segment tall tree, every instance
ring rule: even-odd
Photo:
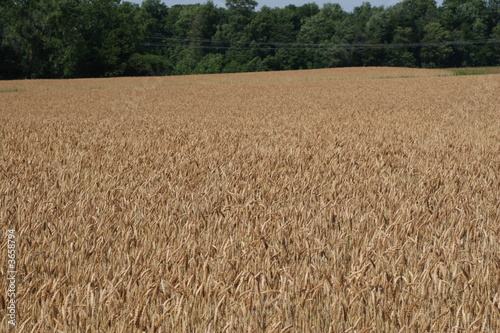
[[[19,56],[19,61],[25,72],[29,78],[34,78],[47,75],[49,65],[48,62],[49,52],[46,43],[52,34],[53,18],[59,14],[58,3],[56,0],[41,1],[19,0],[10,0],[4,11],[5,24],[3,36],[8,44],[15,52]]]
[[[86,53],[80,64],[80,71],[87,76],[110,76],[123,75],[126,71],[128,60],[135,52],[140,42],[144,40],[148,21],[144,11],[142,11],[138,5],[127,2],[120,4],[120,0],[91,0],[91,2],[87,2],[82,14],[82,18],[85,25],[82,29],[82,35],[87,44]]]
[[[427,46],[424,46],[421,51],[422,65],[424,67],[438,67],[446,61],[448,56],[452,53],[452,49],[450,46],[439,44],[450,40],[450,33],[443,27],[438,22],[434,22],[427,25],[424,29],[425,35],[421,42],[431,45]]]
[[[413,32],[411,27],[407,27],[403,28],[398,26],[395,30],[394,37],[392,43],[394,46],[394,48],[388,50],[388,65],[392,66],[403,67],[416,67],[416,59],[412,51],[409,48],[401,46],[405,44],[409,44],[412,42]]]
[[[11,79],[22,78],[26,74],[19,61],[20,55],[20,51],[15,49],[12,40],[13,36],[9,36],[6,30],[10,22],[8,22],[9,18],[10,9],[12,6],[12,1],[0,2],[0,79]]]
[[[146,16],[148,19],[148,25],[147,32],[148,36],[163,36],[167,33],[165,25],[165,20],[168,14],[168,7],[160,0],[143,0],[141,7],[143,11],[145,11]]]
[[[251,37],[247,26],[251,21],[255,13],[254,10],[258,3],[253,0],[226,0],[226,4],[227,10],[226,15],[227,23],[222,26],[223,33],[221,37],[232,40],[241,41],[249,41]]]

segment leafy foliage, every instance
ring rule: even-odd
[[[133,75],[163,75],[297,69],[369,65],[382,66],[431,67],[489,66],[500,65],[500,6],[498,0],[445,0],[440,8],[434,0],[404,0],[390,7],[374,7],[366,2],[349,13],[336,4],[325,4],[321,8],[313,2],[301,6],[289,5],[283,8],[259,7],[255,0],[226,0],[226,8],[219,8],[211,1],[201,4],[168,6],[160,0],[146,0],[140,5],[118,0],[5,0],[0,3],[0,79],[28,78],[95,77]],[[473,44],[457,42],[494,39],[492,43]]]

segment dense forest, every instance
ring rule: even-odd
[[[225,8],[219,8],[209,1],[203,4],[167,6],[159,0],[145,0],[141,5],[119,0],[0,0],[0,79],[43,78],[61,78],[188,74],[279,70],[355,66],[458,67],[500,65],[500,0],[445,0],[439,7],[434,0],[405,0],[390,7],[375,7],[366,2],[347,13],[337,4],[326,4],[321,7],[312,2],[301,6],[290,5],[282,8],[271,8],[264,6],[257,10],[258,3],[253,0],[227,0]]]

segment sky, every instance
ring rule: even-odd
[[[287,5],[292,4],[299,6],[307,3],[314,2],[321,7],[325,3],[336,3],[340,4],[345,11],[350,12],[352,11],[354,7],[360,6],[365,0],[293,0],[255,0],[259,3],[259,7],[257,9],[263,6],[274,7],[283,7]],[[178,4],[186,4],[205,3],[207,0],[164,0],[163,2],[169,7]],[[395,4],[400,1],[394,0],[368,0],[373,6],[390,6]],[[225,0],[212,0],[214,4],[218,7],[225,7]],[[141,3],[143,0],[128,0],[135,3]],[[441,5],[442,0],[437,0],[438,5]]]

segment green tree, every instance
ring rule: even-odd
[[[452,53],[452,48],[442,43],[450,40],[450,34],[439,22],[434,22],[427,25],[424,29],[425,35],[421,42],[431,45],[422,47],[421,55],[422,63],[422,67],[438,67],[447,60],[447,57]]]
[[[260,57],[256,57],[251,60],[251,61],[244,65],[243,70],[243,71],[248,72],[259,72],[267,70],[267,69]]]
[[[196,58],[196,55],[193,49],[180,49],[179,53],[175,57],[175,64],[174,69],[172,73],[174,75],[183,75],[194,74],[198,62]]]
[[[354,8],[353,12],[348,14],[337,26],[333,42],[339,44],[359,44],[368,43],[370,40],[370,36],[367,31],[366,27],[372,16],[376,13],[382,11],[382,7],[372,7],[369,3],[365,2],[362,5]],[[335,56],[339,59],[339,66],[359,66],[366,63],[366,51],[355,48],[349,49],[338,49]]]
[[[442,21],[447,29],[451,31],[457,30],[462,32],[463,38],[468,38],[467,34],[470,32],[472,24],[479,18],[485,18],[487,10],[486,2],[482,0],[443,0],[443,6]]]
[[[224,56],[221,54],[207,54],[202,60],[198,62],[194,72],[198,74],[210,74],[221,73],[224,63]]]
[[[149,54],[142,55],[144,54],[134,53],[130,58],[128,62],[128,68],[126,74],[132,76],[156,76],[165,75],[172,71],[172,66],[170,62],[164,57],[159,55]]]
[[[235,60],[232,60],[226,64],[223,70],[223,73],[237,73],[242,72],[244,71],[243,67],[239,62]]]
[[[142,2],[141,9],[145,12],[145,16],[148,20],[147,32],[148,36],[163,36],[167,34],[166,26],[166,18],[168,14],[168,7],[160,0],[145,0]]]
[[[140,44],[144,39],[147,29],[148,19],[146,13],[137,5],[127,2],[121,4],[116,0],[95,0],[85,3],[82,18],[84,25],[82,29],[82,35],[86,43],[86,47],[81,54],[82,56],[79,68],[80,75],[93,77],[106,76],[118,76],[124,74],[128,65],[129,58],[135,53]]]
[[[250,30],[252,40],[259,42],[268,42],[274,38],[275,26],[277,22],[277,18],[275,14],[271,8],[263,6],[260,11],[256,13],[251,22],[249,22],[249,32]]]
[[[226,0],[226,7],[230,10],[237,10],[243,12],[253,12],[256,6],[258,6],[258,5],[257,1],[253,0]]]
[[[58,15],[57,3],[55,0],[43,1],[17,0],[10,0],[5,7],[4,18],[6,19],[3,33],[6,43],[17,55],[20,65],[29,78],[44,77],[47,73],[49,51],[46,42],[52,38],[51,28],[53,27],[54,17]]]
[[[394,38],[392,42],[394,49],[389,49],[388,56],[389,57],[388,62],[389,66],[416,67],[416,60],[414,54],[406,47],[402,47],[401,45],[407,44],[411,43],[411,39],[413,35],[412,27],[398,27],[395,29]]]
[[[497,40],[496,44],[494,42],[491,46],[493,58],[491,64],[494,65],[500,65],[500,42],[497,42],[499,41],[500,41],[500,22],[497,26],[492,29],[492,32],[490,36],[491,39]]]
[[[338,4],[332,4],[327,3],[323,7],[317,14],[306,19],[305,19],[298,36],[298,41],[306,43],[317,43],[330,41],[336,31],[337,27],[347,15]]]
[[[393,12],[397,9],[391,8],[385,10],[379,6],[379,9],[374,11],[369,19],[366,24],[366,30],[368,38],[371,43],[379,44],[383,44],[390,43],[394,37],[393,36],[396,25],[394,19],[395,15]]]
[[[380,6],[377,11],[375,10],[366,25],[366,31],[368,43],[373,44],[390,44],[394,37],[395,26],[394,15],[395,7],[390,7],[385,10]],[[369,48],[362,51],[362,56],[361,61],[363,66],[369,65],[370,66],[379,65],[383,64],[384,59],[387,57],[387,53],[385,49],[381,48]]]
[[[309,44],[318,44],[319,47],[311,46],[303,52],[307,60],[307,68],[316,68],[333,67],[339,65],[339,59],[335,55],[335,51],[326,45],[332,43],[338,27],[347,15],[338,4],[325,4],[317,14],[305,19],[297,38],[298,42],[307,46]]]
[[[14,47],[6,34],[5,30],[8,26],[9,22],[8,21],[9,18],[8,15],[10,12],[11,1],[0,2],[0,79],[11,79],[22,78],[26,74],[23,68],[18,60],[20,55]]]
[[[226,23],[221,26],[219,37],[221,39],[226,39],[236,41],[250,41],[251,37],[248,26],[255,14],[254,10],[258,3],[253,0],[226,0],[226,5],[227,9],[226,14]]]
[[[403,0],[403,1],[395,5],[392,11],[392,18],[395,26],[400,26],[404,28],[411,28],[413,35],[409,38],[414,41],[419,41],[425,36],[425,27],[430,23],[439,21],[439,13],[436,2],[435,0]]]
[[[270,8],[265,6],[256,12],[257,1],[251,0],[227,0],[225,8],[217,8],[211,0],[203,4],[166,6],[162,0],[144,0],[141,6],[125,1],[115,0],[2,0],[0,4],[0,78],[91,77],[129,75],[149,75],[230,72],[370,65],[414,66],[484,66],[498,63],[498,43],[447,45],[445,41],[489,39],[499,37],[500,0],[444,0],[443,6],[438,8],[435,0],[404,0],[391,7],[373,7],[367,2],[355,8],[352,13],[347,13],[337,4],[325,4],[321,9],[315,2],[299,6],[290,5],[283,8]],[[420,42],[429,43],[424,47],[391,47],[390,44],[411,44]],[[362,44],[381,44],[387,47],[375,47]],[[149,46],[145,41],[164,45]]]
[[[210,1],[205,4],[192,7],[193,11],[190,15],[190,23],[188,24],[186,37],[192,40],[189,45],[196,48],[197,59],[201,59],[206,54],[217,50],[210,49],[210,43],[203,42],[203,40],[210,40],[215,35],[219,21],[219,14],[213,2]]]
[[[487,3],[487,16],[489,24],[493,29],[500,21],[500,0],[488,0]]]

